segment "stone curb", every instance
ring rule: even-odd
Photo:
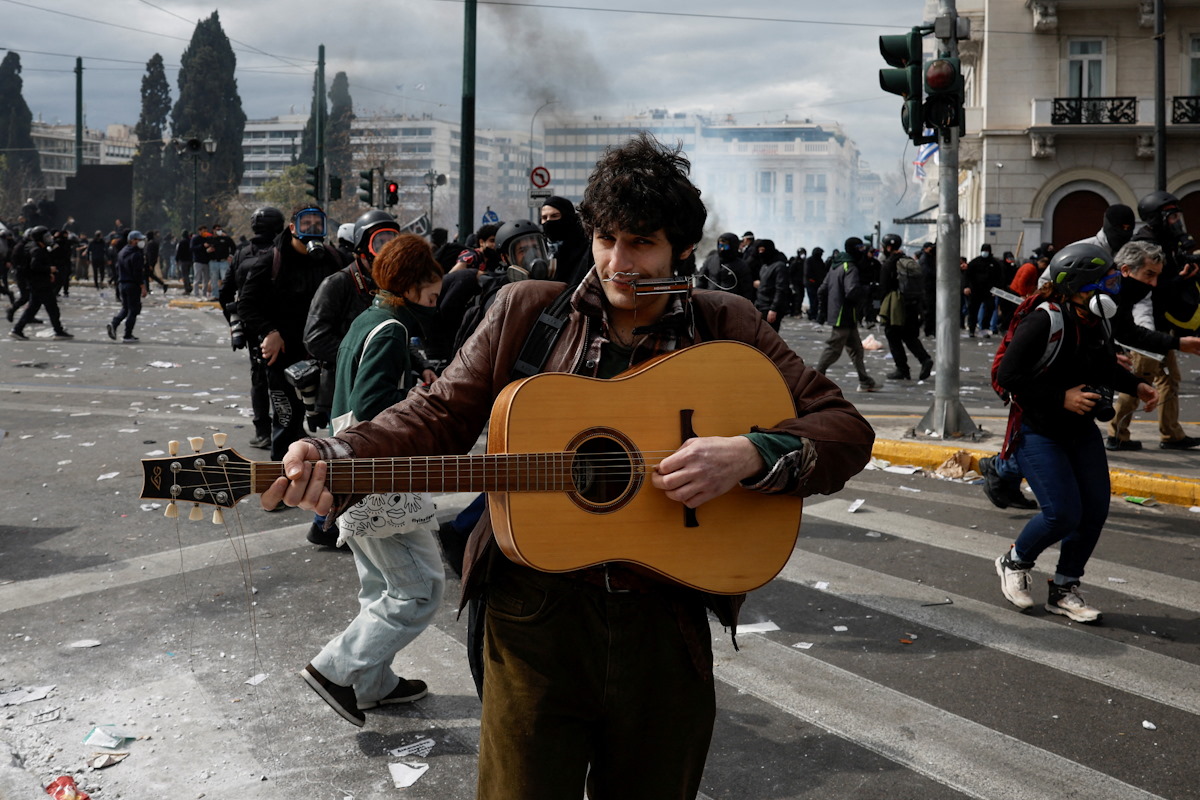
[[[1160,503],[1189,507],[1200,506],[1200,481],[1185,478],[1180,476],[1124,469],[1109,469],[1113,495],[1152,498]],[[961,449],[971,455],[971,468],[978,470],[978,458],[995,455],[995,451],[885,439],[876,439],[872,453],[874,457],[897,464],[918,466],[927,470],[934,470]]]

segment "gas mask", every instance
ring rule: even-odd
[[[552,278],[555,271],[555,265],[549,258],[546,246],[545,236],[536,233],[520,237],[509,243],[504,255],[507,263],[507,274],[510,281],[533,279],[542,280]]]
[[[325,213],[320,208],[310,207],[297,212],[293,219],[294,236],[304,244],[310,256],[319,257],[323,254],[325,237],[327,233],[326,226],[327,221]]]

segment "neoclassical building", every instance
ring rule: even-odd
[[[1154,4],[1152,0],[958,0],[958,13],[971,19],[971,39],[959,43],[967,87],[967,132],[961,141],[959,181],[964,253],[975,253],[982,242],[990,242],[996,251],[1019,250],[1026,255],[1042,241],[1063,245],[1098,231],[1105,207],[1120,202],[1136,208],[1138,199],[1155,189],[1154,101],[1155,73]],[[1165,50],[1167,189],[1180,197],[1193,229],[1200,229],[1200,0],[1166,0]],[[937,2],[927,0],[926,18],[936,17]],[[926,38],[927,57],[936,40]]]

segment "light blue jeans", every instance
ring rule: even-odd
[[[220,291],[220,287],[227,274],[231,264],[231,260],[212,260],[209,265],[210,297],[216,297]]]
[[[360,578],[359,613],[344,631],[329,642],[312,662],[314,668],[335,684],[354,687],[358,702],[375,702],[388,694],[398,685],[399,677],[390,669],[395,654],[417,637],[430,623],[442,600],[445,582],[444,570],[436,538],[430,530],[421,530],[385,537],[352,536],[348,540]]]

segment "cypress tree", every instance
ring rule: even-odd
[[[170,87],[165,72],[162,55],[156,53],[147,63],[141,86],[141,113],[135,131],[139,141],[138,149],[133,159],[133,167],[135,194],[135,220],[140,227],[153,230],[164,227],[168,219],[168,201],[175,185],[171,178],[175,171],[164,164],[163,136],[171,109]]]
[[[316,164],[316,122],[319,109],[325,112],[325,117],[328,121],[328,106],[325,102],[325,98],[320,95],[317,73],[314,73],[311,108],[309,117],[302,133],[300,150],[298,155],[297,162],[307,166],[312,166]],[[318,103],[322,104],[319,108]]]
[[[211,158],[201,153],[197,185],[200,210],[199,224],[217,222],[209,216],[237,191],[243,172],[242,143],[246,119],[235,80],[236,57],[220,23],[218,12],[214,11],[210,17],[198,22],[189,45],[182,55],[178,80],[179,96],[171,113],[172,133],[178,139],[211,138],[216,141],[216,151]],[[192,159],[186,156],[177,160],[176,208],[188,210],[181,215],[189,224],[192,199]]]
[[[44,186],[39,157],[32,140],[32,114],[23,97],[23,83],[19,53],[9,50],[0,63],[0,150],[5,156],[0,163],[0,185],[4,190],[2,213],[6,218],[15,220],[21,206],[27,198],[28,190]]]
[[[346,72],[337,72],[333,80],[329,94],[331,106],[326,139],[327,157],[331,174],[341,176],[345,186],[357,186],[357,179],[353,172],[351,133],[352,122],[355,117]],[[356,189],[351,189],[348,194],[352,195]]]

